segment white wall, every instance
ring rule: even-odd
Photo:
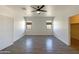
[[[22,37],[24,35],[25,29],[25,20],[24,20],[22,11],[21,11],[17,9],[12,8],[7,6],[0,6],[0,50],[1,50],[13,44],[14,42],[15,41]]]
[[[55,15],[54,24],[53,22],[54,26],[54,29],[53,27],[54,33],[54,34],[57,38],[63,42],[68,45],[70,45],[70,30],[69,21],[69,17],[73,15],[79,14],[79,6],[66,6],[62,5],[64,6],[56,6],[54,7],[55,11]]]
[[[53,30],[51,29],[52,30],[47,30],[46,25],[46,21],[49,20],[53,21],[53,17],[27,17],[26,21],[27,20],[33,21],[32,22],[32,29],[30,30],[26,30],[26,35],[53,35]]]
[[[1,15],[0,16],[0,50],[12,44],[13,44],[13,19],[10,17],[5,16]]]
[[[17,8],[21,6],[7,6],[7,7],[12,9],[14,12],[13,18],[14,20],[14,34],[13,32],[14,36],[14,41],[13,39],[14,42],[19,39],[25,35],[25,21],[24,17],[26,13],[25,11],[20,8]]]
[[[15,17],[14,18],[14,41],[15,41],[19,39],[25,35],[25,21],[23,17],[24,16],[17,16]]]

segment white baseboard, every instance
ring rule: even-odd
[[[21,35],[16,38],[15,37],[13,42],[17,41],[18,40],[24,36],[25,34],[26,33],[22,33]]]
[[[11,43],[7,44],[3,45],[5,46],[0,47],[0,50],[2,50],[14,44],[13,43],[12,41]]]
[[[24,34],[24,33],[21,35],[15,40],[14,41],[5,43],[5,41],[3,45],[0,44],[1,48],[0,46],[0,50],[2,50],[14,44],[14,42],[18,40],[25,35]]]
[[[54,32],[54,36],[61,41],[68,46],[69,46],[71,45],[63,40],[61,40],[61,38],[55,33]]]

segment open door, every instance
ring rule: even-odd
[[[71,46],[72,46],[79,49],[79,15],[74,15],[76,16],[71,16],[70,19],[70,26],[71,28],[70,27],[71,35]]]

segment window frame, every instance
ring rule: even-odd
[[[52,28],[52,21],[51,20],[47,20],[46,23],[46,28],[47,30],[51,30]],[[51,25],[50,26],[50,27],[47,26]]]
[[[31,30],[32,28],[32,21],[26,21],[26,30]],[[30,27],[29,28],[29,26],[30,26]]]

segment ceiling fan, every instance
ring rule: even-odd
[[[45,10],[41,10],[46,6],[44,5],[38,5],[34,6],[30,6],[34,9],[32,12],[35,12],[39,14],[42,12],[48,12]]]

